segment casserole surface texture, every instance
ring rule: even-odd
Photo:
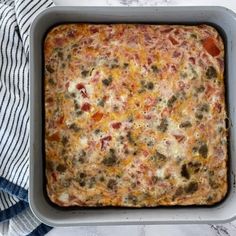
[[[219,34],[213,27],[206,25],[190,26],[176,25],[117,24],[65,24],[54,27],[47,35],[44,46],[45,142],[47,192],[51,201],[60,206],[110,206],[145,207],[183,205],[211,205],[223,199],[227,192],[227,138],[224,81],[224,44]]]

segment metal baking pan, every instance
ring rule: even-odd
[[[236,159],[235,151],[236,137],[236,115],[235,111],[236,99],[236,66],[234,66],[236,59],[236,14],[226,8],[220,7],[108,7],[66,7],[53,7],[46,10],[37,16],[31,27],[30,50],[30,157],[30,181],[29,198],[30,206],[35,215],[44,223],[53,226],[100,225],[129,224],[159,224],[188,223],[220,223],[230,221],[236,218],[236,185],[235,181]],[[195,24],[206,23],[215,26],[222,34],[225,42],[226,58],[226,99],[228,104],[229,126],[230,133],[229,140],[229,189],[227,197],[220,203],[211,207],[166,207],[135,209],[123,208],[95,208],[91,209],[81,208],[70,208],[66,210],[52,205],[48,200],[45,191],[43,156],[43,98],[42,84],[43,76],[43,44],[44,38],[48,30],[55,25],[71,22],[107,23],[118,22],[126,23],[131,22],[161,24]]]

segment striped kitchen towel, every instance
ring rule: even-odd
[[[51,228],[42,224],[35,218],[30,210],[27,202],[28,198],[29,162],[29,35],[30,25],[35,16],[44,9],[53,5],[52,0],[0,0],[0,223],[0,235],[43,235],[51,229]]]

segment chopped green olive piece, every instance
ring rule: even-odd
[[[107,79],[102,80],[103,85],[108,86],[111,84],[113,79],[111,78],[113,77],[110,77]]]
[[[168,100],[167,105],[168,107],[172,107],[174,103],[177,99],[178,98],[174,95]]]
[[[80,131],[80,127],[79,127],[74,123],[72,123],[69,127],[69,129],[71,129],[76,132]]]
[[[212,189],[216,189],[219,188],[219,184],[211,177],[210,179],[209,177],[209,185],[210,185]]]
[[[140,81],[142,87],[146,86],[145,85],[145,81],[143,80]]]
[[[106,181],[105,180],[104,176],[102,176],[98,179],[102,182]]]
[[[149,82],[146,84],[146,88],[150,90],[153,90],[154,86],[153,82]]]
[[[81,73],[82,76],[85,77],[89,74],[89,71],[87,70],[83,70]]]
[[[66,166],[63,164],[59,164],[56,169],[58,172],[65,172],[66,170]]]
[[[48,81],[51,85],[55,85],[55,83],[53,79],[51,78],[49,78]]]
[[[97,129],[94,131],[96,135],[97,134],[98,134],[102,131],[99,129]]]
[[[163,161],[164,161],[168,158],[166,156],[157,151],[156,150],[156,155],[158,159],[158,160]]]
[[[183,194],[184,193],[183,188],[182,186],[181,186],[177,188],[175,194],[177,196],[179,196]]]
[[[95,68],[92,68],[90,71],[89,75],[91,76]]]
[[[69,142],[68,137],[64,136],[62,138],[62,143],[64,146]]]
[[[125,154],[129,154],[129,150],[126,149],[124,152]]]
[[[131,132],[129,131],[127,134],[128,141],[131,143],[135,143],[134,142]]]
[[[147,146],[151,146],[149,147],[154,146],[154,142],[153,141],[149,141],[148,143],[147,141]]]
[[[67,187],[66,188],[70,186],[71,183],[71,179],[61,179],[61,185],[62,183],[63,187]]]
[[[189,169],[193,171],[195,173],[199,172],[199,171],[201,167],[201,163],[197,162],[189,162],[188,165]]]
[[[114,149],[110,149],[110,154],[109,152],[108,156],[103,159],[102,163],[107,166],[113,166],[117,164],[117,155],[116,157]]]
[[[83,113],[83,111],[81,110],[77,111],[76,114],[77,116],[81,116]]]
[[[82,164],[86,161],[85,160],[86,152],[83,150],[81,150],[78,154],[78,162]]]
[[[79,44],[76,44],[76,43],[72,45],[72,48],[75,48],[79,46]]]
[[[210,196],[206,199],[207,203],[211,203],[214,198],[211,196]]]
[[[200,146],[198,151],[201,156],[205,158],[208,156],[208,148],[206,144],[205,143],[201,145]]]
[[[207,103],[204,104],[199,107],[199,109],[200,111],[205,112],[209,112],[209,104],[205,104]]]
[[[154,155],[150,157],[150,160],[154,162],[156,165],[161,166],[166,162],[167,158],[165,155],[160,153],[161,152],[156,151]]]
[[[191,182],[184,188],[185,192],[191,194],[197,191],[198,189],[198,183],[193,181]]]
[[[200,120],[203,118],[203,114],[199,112],[196,112],[195,115],[196,118]]]
[[[190,35],[190,36],[195,39],[197,38],[197,35],[193,33]]]
[[[119,66],[119,64],[112,64],[111,67],[112,69],[120,67]]]
[[[192,126],[192,124],[188,121],[184,121],[186,122],[182,122],[179,126],[181,128],[188,128]]]
[[[95,185],[96,181],[96,178],[94,176],[90,178],[89,183],[89,188],[91,188]]]
[[[208,68],[206,72],[206,75],[207,79],[212,79],[217,78],[217,73],[216,69],[212,66],[208,67]]]
[[[86,177],[87,175],[86,174],[82,172],[82,173],[79,174],[79,176],[81,179]]]
[[[79,157],[78,162],[82,164],[85,162],[85,161],[84,157]]]
[[[74,109],[77,110],[81,107],[80,106],[74,99],[75,103],[74,101]]]
[[[79,180],[79,183],[81,187],[84,187],[86,184],[84,180]]]
[[[63,53],[60,51],[58,51],[58,57],[61,59],[63,59]]]
[[[123,64],[124,68],[126,68],[130,65],[127,63],[125,63]]]
[[[127,198],[128,201],[131,202],[132,202],[132,204],[136,205],[137,203],[137,197],[131,194],[129,194]]]
[[[156,65],[152,65],[151,68],[154,73],[160,72],[159,71],[159,70],[157,66]]]
[[[168,123],[167,119],[163,118],[160,123],[160,124],[157,128],[159,131],[164,132],[166,131],[168,127]]]
[[[205,88],[202,84],[200,87],[196,88],[196,90],[198,93],[202,93],[205,89]]]
[[[193,153],[196,153],[198,151],[198,147],[194,146],[192,149]]]
[[[183,166],[182,164],[181,172],[181,176],[187,179],[191,178],[190,177],[190,175],[187,168],[186,164],[184,164]]]
[[[103,97],[98,103],[97,105],[103,107],[104,107],[105,103],[105,99]]]
[[[110,190],[115,190],[117,186],[117,183],[115,179],[110,179],[107,184],[107,188],[112,189]]]
[[[52,161],[48,160],[46,162],[46,169],[49,171],[53,171],[54,167],[53,169],[54,166]]]
[[[116,151],[112,148],[109,150],[111,154],[114,154],[115,152]]]
[[[71,97],[75,98],[76,96],[76,94],[74,92],[70,94],[71,96]],[[78,103],[76,102],[78,101],[74,100],[74,104]]]
[[[185,71],[184,74],[182,71],[180,74],[181,78],[183,78],[184,79],[188,77],[188,75]]]
[[[158,181],[159,180],[157,176],[152,176],[152,178],[151,178],[153,183],[156,184]]]
[[[128,122],[132,123],[134,120],[132,116],[131,115],[128,119]]]
[[[173,199],[174,201],[177,197],[181,196],[184,192],[184,190],[182,186],[179,186],[176,190],[174,196],[173,195]]]

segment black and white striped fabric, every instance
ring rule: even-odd
[[[26,235],[31,233],[33,235],[43,235],[51,228],[41,225],[29,210],[27,200],[28,200],[29,156],[29,35],[31,22],[40,11],[53,5],[52,0],[0,0],[0,222],[5,222],[0,224],[0,234],[15,235]]]

